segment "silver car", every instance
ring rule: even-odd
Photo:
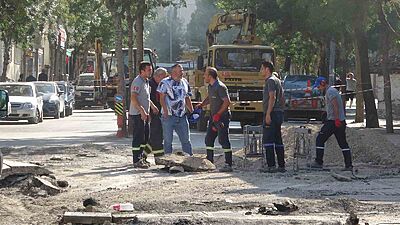
[[[28,120],[28,122],[32,124],[36,124],[43,121],[43,101],[42,97],[38,95],[36,88],[33,83],[22,83],[0,83],[0,89],[8,91],[9,98],[11,105],[11,114],[7,118],[7,120]]]

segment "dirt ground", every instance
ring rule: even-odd
[[[162,170],[163,166],[152,166],[149,170],[131,168],[131,154],[129,146],[119,145],[111,146],[87,145],[46,148],[35,147],[25,148],[1,148],[6,159],[39,164],[52,171],[57,180],[65,180],[70,184],[61,194],[49,195],[45,191],[30,188],[30,177],[24,177],[13,183],[2,181],[0,185],[0,224],[57,224],[65,211],[84,211],[82,201],[92,196],[99,204],[93,210],[101,212],[112,212],[110,206],[117,203],[131,202],[139,219],[123,224],[171,224],[175,225],[214,224],[344,224],[351,213],[357,214],[361,224],[400,224],[400,148],[387,140],[381,131],[372,129],[352,128],[347,130],[348,140],[352,149],[356,170],[355,174],[339,171],[343,166],[343,157],[334,137],[328,140],[325,157],[325,162],[330,171],[309,171],[304,169],[304,159],[300,164],[303,169],[297,172],[292,171],[294,141],[286,141],[287,173],[264,174],[257,171],[262,165],[261,159],[243,159],[241,150],[235,153],[235,171],[231,173],[207,172],[170,174]],[[299,209],[286,213],[274,213],[266,215],[258,212],[263,207],[274,209],[273,204],[286,201],[291,200]],[[294,140],[294,128],[285,128],[283,135],[285,140]],[[346,182],[337,180],[331,174],[338,174],[350,179]],[[313,146],[318,125],[308,125],[314,131],[311,139]],[[223,164],[223,154],[216,158],[217,168]],[[195,152],[202,153],[204,148],[195,146]]]

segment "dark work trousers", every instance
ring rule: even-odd
[[[131,115],[131,118],[133,126],[133,137],[132,144],[133,162],[135,163],[139,161],[143,154],[143,152],[149,139],[149,126],[148,122],[142,120],[140,115]]]
[[[232,166],[232,152],[231,145],[229,139],[229,130],[230,116],[230,112],[226,112],[221,115],[220,122],[224,125],[222,126],[215,126],[211,115],[208,123],[207,134],[206,132],[205,142],[207,153],[207,159],[212,162],[213,162],[214,152],[215,148],[214,147],[215,140],[218,135],[218,140],[224,151],[225,159],[226,164]],[[213,130],[213,128],[218,130],[217,131]]]
[[[150,136],[149,143],[150,149],[153,153],[155,157],[161,156],[164,155],[163,140],[163,134],[161,121],[160,116],[161,114],[156,115],[152,114],[151,113],[150,132]]]
[[[283,122],[283,112],[279,111],[272,111],[271,114],[271,124],[266,126],[265,121],[265,114],[263,120],[264,120],[263,127],[263,140],[264,148],[266,152],[266,158],[268,167],[276,167],[275,156],[275,152],[277,158],[278,166],[284,169],[285,165],[284,152],[284,147],[282,139],[281,126]]]
[[[342,126],[338,127],[335,126],[335,121],[331,120],[327,120],[322,127],[316,139],[316,157],[315,161],[319,164],[321,165],[323,164],[323,160],[325,145],[325,143],[329,138],[333,134],[334,134],[339,145],[342,150],[346,167],[350,167],[352,166],[352,162],[351,153],[349,146],[346,140],[346,125],[345,121],[342,121]]]

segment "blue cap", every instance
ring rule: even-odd
[[[319,76],[316,80],[313,86],[313,88],[318,88],[316,87],[320,86],[321,82],[324,81],[326,82],[327,80],[327,78],[322,76]]]
[[[200,108],[196,109],[192,112],[193,113],[189,115],[188,118],[189,123],[194,124],[198,122],[200,118],[200,114],[201,115],[203,110]]]

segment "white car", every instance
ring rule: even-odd
[[[58,85],[54,82],[44,82],[38,81],[40,82],[33,82],[37,89],[39,96],[43,96],[43,106],[44,116],[49,117],[54,117],[55,119],[64,118],[65,116],[65,108],[64,93],[63,91],[59,89]]]
[[[11,112],[6,119],[9,120],[28,120],[28,122],[32,124],[36,124],[43,121],[43,101],[42,97],[38,95],[36,88],[33,83],[28,82],[24,83],[20,82],[16,83],[0,83],[0,89],[5,90],[8,92],[10,104],[11,104]]]

